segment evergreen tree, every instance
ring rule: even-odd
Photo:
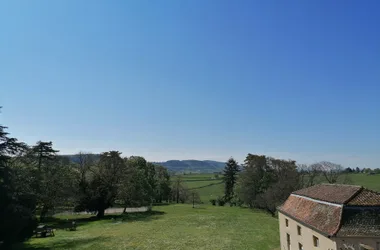
[[[234,194],[234,188],[237,181],[237,176],[239,171],[239,167],[237,162],[231,157],[226,163],[224,170],[223,178],[225,187],[225,191],[224,195],[225,201],[229,201],[233,198]]]
[[[3,241],[5,246],[8,247],[14,242],[21,241],[31,236],[36,225],[36,219],[33,212],[35,209],[35,200],[21,192],[19,192],[15,180],[18,177],[11,167],[15,156],[19,154],[25,147],[25,144],[17,142],[17,139],[9,137],[5,127],[0,125],[0,241]]]
[[[35,146],[32,147],[31,151],[31,155],[32,155],[36,165],[37,165],[39,171],[40,171],[44,163],[46,165],[45,166],[55,158],[57,152],[59,152],[58,150],[54,150],[53,147],[52,142],[46,142],[38,141]]]
[[[57,150],[53,149],[53,142],[48,142],[38,141],[35,145],[30,148],[28,154],[24,158],[24,162],[27,167],[31,168],[30,172],[35,176],[33,185],[35,194],[37,198],[37,204],[40,210],[40,221],[44,221],[45,218],[49,210],[53,209],[57,201],[60,201],[63,196],[62,193],[66,179],[64,178],[69,170],[67,165],[61,163],[60,161],[63,160],[56,157]]]

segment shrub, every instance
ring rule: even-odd
[[[210,203],[214,206],[216,205],[216,199],[210,199]]]
[[[243,201],[237,196],[235,195],[230,201],[229,203],[231,207],[234,206],[241,206],[243,205]]]
[[[224,198],[222,197],[218,197],[217,200],[218,205],[220,206],[224,206],[225,204],[226,203]]]

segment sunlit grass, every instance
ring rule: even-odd
[[[279,246],[278,231],[278,220],[262,212],[240,208],[204,206],[194,209],[189,205],[170,205],[153,208],[156,212],[151,215],[147,214],[136,218],[109,217],[105,220],[85,222],[79,225],[77,231],[56,230],[56,237],[40,238],[33,238],[26,243],[24,248],[29,249],[152,249],[255,249],[259,250],[274,249]]]

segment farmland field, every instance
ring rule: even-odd
[[[203,203],[208,203],[210,199],[215,198],[219,196],[223,196],[223,190],[224,186],[220,175],[216,179],[214,174],[192,174],[190,175],[183,175],[182,178],[184,182],[184,185],[191,189],[196,190],[199,194]],[[371,175],[359,173],[347,174],[350,180],[350,184],[363,186],[370,189],[380,192],[380,175]],[[323,178],[319,178],[319,182],[325,182]]]
[[[78,227],[77,231],[56,230],[56,237],[40,238],[33,238],[22,245],[17,246],[17,249],[39,249],[43,250],[52,249],[89,249],[94,250],[103,249],[241,249],[266,250],[279,249],[278,220],[260,211],[234,207],[220,207],[205,205],[194,209],[189,205],[168,205],[155,207],[153,212],[134,214],[128,216],[114,215],[108,215],[104,220],[92,221],[85,217],[70,217],[71,219],[76,218],[78,222]],[[65,221],[68,217],[55,218]]]
[[[373,190],[380,192],[380,174],[375,175],[359,174],[350,174],[349,176],[351,179],[354,185],[360,185]]]
[[[192,190],[196,190],[199,194],[202,202],[207,203],[208,203],[210,199],[214,199],[218,197],[219,196],[223,196],[223,192],[224,184],[223,186],[221,175],[215,176],[215,174],[193,174],[189,175],[183,175],[181,176],[185,186],[190,189]]]

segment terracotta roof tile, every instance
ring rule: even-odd
[[[362,208],[354,207],[356,208],[350,207],[346,207],[343,212],[342,221],[342,225],[340,229],[337,234],[337,236],[375,236],[380,237],[380,207],[370,207]]]
[[[360,192],[353,198],[347,203],[347,205],[352,206],[379,206],[380,208],[380,193],[378,193],[374,191],[366,189],[364,189]]]
[[[332,203],[343,204],[350,200],[356,193],[362,189],[362,187],[358,186],[347,185],[335,184],[320,184],[293,192],[293,194],[304,196],[315,199]]]
[[[338,230],[340,222],[340,218],[342,207],[338,206],[324,204],[300,197],[291,195],[279,209],[279,211],[285,214],[318,230],[323,233],[328,235],[332,235]]]

